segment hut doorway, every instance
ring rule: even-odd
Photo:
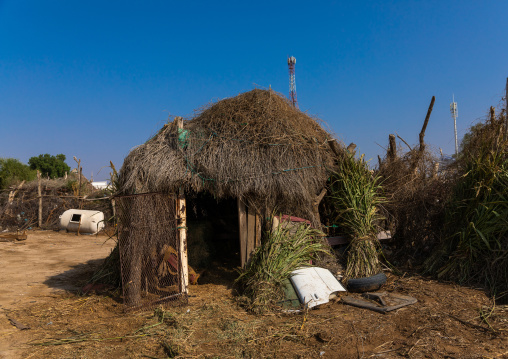
[[[208,193],[186,193],[187,209],[187,249],[189,265],[202,274],[199,283],[214,282],[213,277],[217,277],[220,272],[235,272],[235,268],[241,265],[240,255],[239,226],[237,200],[233,198],[229,198],[218,200]]]

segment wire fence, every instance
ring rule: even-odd
[[[177,210],[177,202],[174,196],[158,193],[142,194],[116,197],[118,225],[118,236],[124,304],[127,310],[155,307],[161,305],[179,305],[187,303],[187,295],[182,282],[182,273],[180,243],[178,235]]]
[[[79,196],[74,196],[62,193],[58,189],[50,188],[43,188],[42,192],[40,197],[32,188],[17,190],[16,194],[7,199],[7,194],[0,195],[0,228],[13,231],[37,228],[44,229],[59,229],[60,221],[60,217],[66,210],[73,209],[81,209],[99,211],[104,213],[104,223],[107,228],[114,227],[113,214],[113,207],[110,197],[86,198]]]

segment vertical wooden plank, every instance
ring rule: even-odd
[[[247,239],[247,218],[246,207],[239,197],[237,203],[238,208],[239,228],[240,253],[241,261],[241,266],[244,267],[247,261],[247,251],[246,247]]]
[[[38,187],[38,198],[39,202],[38,215],[38,225],[40,229],[42,226],[42,192],[41,188],[42,186],[41,177],[41,173],[38,169],[37,171]]]
[[[255,248],[256,234],[256,214],[254,209],[252,206],[247,208],[247,225],[248,229],[247,244],[247,248],[246,263],[248,263],[250,259]]]
[[[262,232],[261,219],[261,215],[258,213],[256,213],[255,218],[256,223],[255,230],[256,228],[255,243],[255,249],[261,246],[261,236]]]

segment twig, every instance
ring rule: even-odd
[[[406,354],[408,357],[409,355],[414,348],[421,340],[422,339],[418,339],[415,343],[408,351]]]
[[[412,149],[410,145],[400,136],[396,133],[397,137],[398,138],[408,147],[411,152],[412,150]]]
[[[53,346],[69,344],[84,342],[89,341],[99,342],[111,340],[128,339],[133,338],[137,338],[146,337],[154,334],[148,334],[133,335],[120,337],[100,338],[78,338],[74,339],[72,338],[56,339],[53,341],[44,342],[40,343],[27,343],[35,346]]]
[[[487,332],[491,332],[495,334],[497,334],[497,332],[491,328],[487,328],[468,322],[463,320],[451,314],[448,314],[448,316],[454,319],[467,326],[471,327],[475,329],[479,329]]]

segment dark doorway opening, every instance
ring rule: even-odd
[[[237,200],[232,198],[218,200],[211,195],[206,193],[192,194],[186,194],[188,238],[188,257],[189,265],[197,272],[201,274],[198,284],[214,283],[225,280],[229,281],[237,276],[236,268],[241,265]]]

